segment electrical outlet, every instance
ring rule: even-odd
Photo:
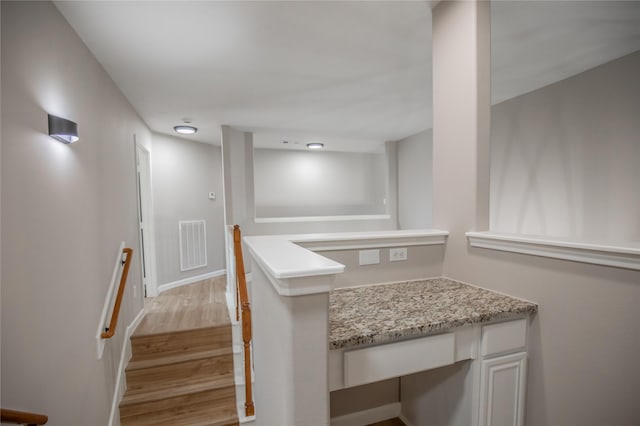
[[[406,261],[407,259],[407,248],[391,248],[389,251],[389,259],[391,262],[398,261]]]

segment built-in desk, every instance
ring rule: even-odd
[[[537,311],[537,304],[445,278],[428,279],[354,288],[337,289],[330,292],[329,309],[329,387],[332,391],[445,366],[471,359],[480,371],[477,398],[473,405],[478,407],[477,424],[484,425],[500,424],[519,425],[523,422],[527,343],[527,317]]]
[[[394,377],[402,377],[401,386],[412,385],[412,379],[427,386],[437,382],[413,373],[428,370],[434,373],[447,370],[435,368],[449,365],[453,368],[463,365],[465,369],[461,387],[456,385],[456,416],[442,421],[417,419],[413,426],[432,424],[463,426],[521,424],[523,417],[527,346],[528,316],[538,310],[535,304],[444,278],[440,278],[355,288],[336,289],[336,275],[353,275],[344,265],[319,253],[336,250],[380,249],[384,252],[391,247],[437,246],[445,244],[447,232],[436,230],[414,230],[365,233],[251,236],[243,239],[251,257],[256,426],[322,426],[331,425],[329,392]],[[424,391],[420,388],[414,393],[417,397],[436,395],[435,415],[445,412],[438,404],[444,400],[452,400],[449,393]],[[401,399],[403,412],[408,405],[404,390]]]

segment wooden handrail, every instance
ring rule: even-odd
[[[124,262],[124,266],[115,302],[109,326],[105,328],[105,331],[101,333],[101,338],[111,338],[115,333],[120,309],[128,274],[129,269],[132,257],[133,249],[129,248],[124,248],[123,251],[127,256],[126,260]]]
[[[249,417],[254,415],[254,407],[252,395],[251,368],[251,358],[250,345],[252,337],[252,332],[251,313],[246,281],[242,250],[241,234],[239,225],[234,225],[234,251],[236,268],[237,291],[240,296],[240,300],[242,316],[242,335],[244,347],[244,362],[245,384],[245,415]]]
[[[41,414],[26,412],[19,411],[1,408],[0,411],[1,422],[3,423],[18,424],[31,426],[35,426],[42,425],[46,424],[48,420],[48,416]]]

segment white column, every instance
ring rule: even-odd
[[[490,3],[483,1],[451,1],[440,1],[433,10],[433,228],[449,230],[443,272],[445,276],[455,276],[457,271],[464,269],[464,256],[451,254],[466,253],[468,249],[465,233],[470,230],[487,230],[489,225],[490,93]],[[453,426],[478,425],[480,366],[479,358],[474,353],[474,360],[403,378],[401,394],[404,414],[413,425],[434,424]]]
[[[328,291],[314,294],[307,294],[296,296],[284,296],[279,294],[262,269],[254,262],[252,267],[253,273],[253,303],[255,398],[256,426],[321,426],[329,424],[328,356]],[[301,281],[318,280],[318,276],[293,279]],[[324,276],[319,279],[330,282],[333,276]]]
[[[449,244],[467,243],[463,232],[471,230],[487,230],[489,225],[490,95],[490,3],[486,1],[442,1],[433,9],[433,130],[434,228],[450,230]]]

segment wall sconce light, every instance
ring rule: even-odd
[[[310,142],[312,143],[307,143],[307,145],[306,145],[308,149],[316,150],[321,149],[324,147],[324,144],[320,142]]]
[[[48,114],[49,136],[57,140],[66,144],[74,143],[79,140],[77,125],[75,122],[59,117]]]

